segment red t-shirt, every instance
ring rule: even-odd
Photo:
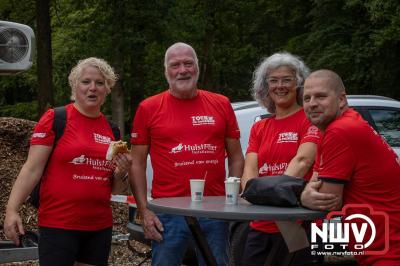
[[[224,195],[225,163],[225,138],[232,138],[238,139],[240,134],[235,115],[228,99],[224,96],[198,89],[198,95],[191,99],[179,99],[173,96],[167,91],[151,97],[143,101],[138,108],[133,123],[131,137],[131,144],[149,145],[149,151],[153,168],[152,198],[182,196],[190,196],[189,180],[195,178],[203,178],[207,170],[204,195]]]
[[[96,118],[89,118],[80,113],[73,105],[69,103],[66,107],[67,113],[67,121],[64,133],[58,142],[50,158],[46,169],[42,177],[42,183],[40,193],[40,203],[38,218],[40,226],[76,230],[99,230],[112,226],[112,211],[110,206],[111,180],[114,167],[111,162],[104,159],[110,142],[114,137],[106,118],[102,114]],[[52,146],[54,141],[54,133],[52,129],[54,117],[54,109],[46,112],[35,127],[31,140],[31,145],[41,145]]]
[[[323,180],[328,178],[334,181],[345,182],[343,194],[343,204],[370,204],[375,211],[382,211],[387,213],[389,217],[389,251],[386,255],[356,256],[356,258],[361,265],[371,265],[380,260],[385,259],[378,265],[400,265],[400,160],[392,149],[370,125],[354,110],[349,109],[327,127],[318,151],[319,166],[317,169],[318,175]],[[376,237],[370,250],[382,250],[385,238],[384,223],[373,215],[369,217],[375,222],[376,230]],[[361,213],[365,210],[351,209],[353,213]]]
[[[285,171],[292,158],[297,154],[298,147],[302,144],[308,142],[318,143],[320,139],[320,133],[318,129],[310,124],[306,117],[303,108],[290,116],[282,119],[276,119],[275,116],[264,119],[254,124],[251,130],[247,152],[257,153],[259,173],[259,176],[269,176],[282,175]],[[254,221],[249,224],[253,229],[269,233],[280,232],[275,223],[270,221]],[[304,177],[307,181],[312,175],[312,168]]]

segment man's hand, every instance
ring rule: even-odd
[[[306,207],[311,209],[318,210],[329,211],[337,209],[337,206],[340,206],[340,199],[337,195],[329,193],[322,193],[318,191],[322,185],[322,181],[314,180],[312,178],[303,191],[301,195],[301,204]]]
[[[16,246],[20,246],[19,235],[25,234],[21,218],[18,213],[19,212],[12,211],[8,211],[7,213],[6,211],[6,216],[4,222],[4,232],[7,238],[14,242]]]
[[[162,241],[162,239],[163,239],[161,234],[164,230],[162,224],[156,215],[151,211],[147,209],[144,210],[140,212],[140,216],[142,217],[143,221],[142,227],[143,227],[145,238],[157,241],[158,242]]]

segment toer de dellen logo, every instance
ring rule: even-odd
[[[331,212],[327,215],[326,219],[322,225],[313,222],[311,225],[311,248],[312,254],[324,254],[331,251],[337,255],[343,254],[360,255],[384,255],[389,249],[389,218],[386,212],[378,211],[374,211],[372,207],[368,204],[348,204],[343,207],[341,211],[335,211]],[[378,236],[377,226],[383,227],[384,231],[382,236]],[[378,237],[381,239],[384,238],[384,244],[374,245]],[[337,217],[341,217],[339,220]]]

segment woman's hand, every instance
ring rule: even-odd
[[[130,153],[120,153],[115,156],[114,155],[113,162],[115,163],[116,167],[114,174],[115,177],[123,179],[126,177],[130,169],[132,162],[132,158]]]
[[[117,154],[113,159],[114,164],[115,162],[116,168],[114,172],[114,177],[112,183],[112,189],[111,193],[115,195],[119,194],[128,195],[130,194],[129,189],[128,175],[131,167],[132,162],[132,158],[130,154],[126,153],[119,153],[121,154]]]
[[[7,238],[11,240],[18,246],[20,245],[19,236],[25,234],[24,229],[22,224],[22,220],[20,216],[17,211],[9,210],[7,210],[4,222],[4,232]]]

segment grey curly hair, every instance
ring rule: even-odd
[[[69,84],[71,88],[71,100],[75,101],[75,92],[84,69],[89,66],[97,68],[105,79],[105,83],[108,95],[111,91],[111,89],[115,84],[118,78],[113,69],[105,60],[98,58],[94,57],[90,57],[79,61],[77,65],[73,67],[70,74],[68,78]]]
[[[308,68],[300,58],[287,52],[280,52],[272,55],[268,57],[263,59],[256,69],[253,74],[252,86],[251,91],[254,98],[260,105],[265,107],[270,113],[276,113],[276,107],[269,94],[269,90],[267,80],[268,75],[274,70],[278,68],[283,66],[287,66],[295,72],[296,79],[297,93],[297,104],[302,105],[303,84],[310,72],[309,68]]]

